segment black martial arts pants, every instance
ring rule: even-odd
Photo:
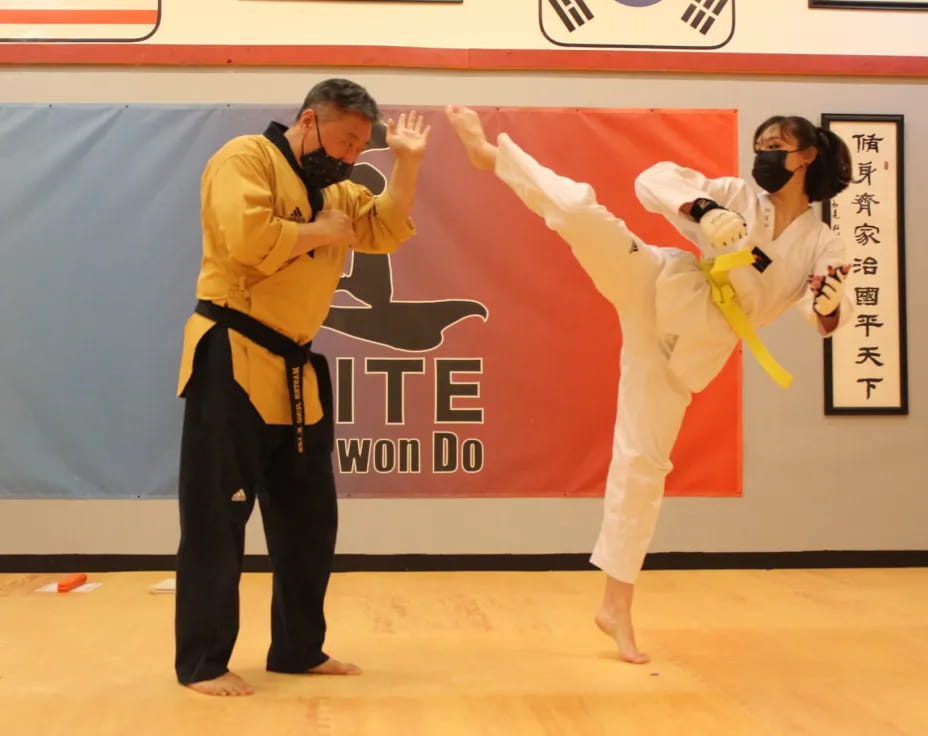
[[[176,635],[175,668],[179,682],[186,684],[214,678],[225,674],[239,628],[239,581],[243,562],[245,527],[257,497],[260,505],[268,551],[273,569],[273,591],[271,609],[271,642],[266,665],[271,671],[300,673],[329,659],[322,649],[326,628],[323,605],[334,552],[337,524],[337,504],[331,458],[333,431],[330,410],[318,424],[305,426],[303,454],[297,453],[293,426],[265,425],[243,390],[233,379],[228,329],[216,325],[202,339],[197,350],[193,374],[184,394],[186,401],[181,447],[179,498],[181,534],[177,561],[175,629]],[[331,385],[327,370],[316,365],[323,407],[331,408]]]

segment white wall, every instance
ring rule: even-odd
[[[366,85],[382,104],[439,105],[449,102],[478,105],[711,108],[738,108],[743,161],[755,123],[773,113],[797,113],[816,121],[822,112],[905,114],[910,417],[827,417],[823,416],[822,351],[819,338],[792,314],[763,332],[769,348],[797,376],[792,388],[784,393],[746,356],[744,362],[744,497],[739,499],[667,499],[652,551],[742,551],[928,549],[928,501],[924,490],[928,458],[928,422],[923,407],[928,361],[923,315],[928,311],[928,297],[919,277],[928,274],[928,226],[922,217],[924,192],[928,191],[928,80],[676,76],[649,74],[409,71],[342,69],[180,69],[0,68],[0,102],[298,103],[313,82],[327,76],[348,76]],[[598,499],[544,499],[377,500],[353,499],[342,501],[339,553],[512,553],[585,552],[591,548],[598,522]],[[83,553],[122,554],[169,554],[175,551],[177,533],[174,501],[52,501],[0,500],[0,554]],[[247,551],[255,553],[265,550],[254,524]]]
[[[291,58],[312,53],[321,45],[330,54],[331,47],[378,46],[390,49],[435,49],[477,53],[470,58],[486,59],[481,50],[517,52],[512,66],[520,66],[521,51],[545,51],[548,59],[561,55],[553,43],[573,48],[616,47],[662,49],[718,49],[698,61],[714,63],[710,56],[744,53],[770,55],[792,54],[815,55],[848,54],[875,56],[918,56],[923,53],[928,14],[917,11],[810,8],[807,0],[730,0],[720,9],[717,2],[710,11],[711,27],[702,22],[699,33],[681,18],[690,4],[689,0],[674,0],[636,7],[610,0],[587,0],[594,17],[568,31],[548,0],[469,0],[459,3],[372,2],[356,4],[318,0],[312,2],[201,0],[47,0],[31,4],[47,8],[126,8],[153,11],[161,5],[160,20],[155,28],[155,19],[116,24],[71,24],[32,22],[2,25],[0,37],[24,39],[145,39],[140,43],[128,43],[113,51],[123,58],[153,57],[159,46],[200,45],[216,59],[230,53],[236,60],[252,58],[255,52],[275,47],[303,46],[298,52],[286,52]]]

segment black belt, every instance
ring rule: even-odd
[[[304,426],[305,418],[303,388],[303,366],[311,361],[316,369],[325,414],[330,413],[325,410],[326,399],[331,397],[323,394],[323,383],[328,379],[328,367],[324,356],[311,352],[312,341],[301,345],[243,312],[203,300],[199,300],[194,311],[223,326],[235,331],[274,354],[284,359],[291,409],[291,417],[295,430],[297,451],[302,454],[304,450]]]

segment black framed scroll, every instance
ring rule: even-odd
[[[822,125],[842,138],[850,149],[852,160],[851,185],[832,199],[823,203],[822,215],[833,231],[845,240],[851,270],[847,284],[856,309],[852,322],[824,341],[825,414],[908,414],[905,276],[903,115],[822,114]]]

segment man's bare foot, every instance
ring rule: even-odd
[[[644,664],[650,661],[649,656],[637,649],[635,641],[630,615],[613,614],[600,611],[593,619],[600,630],[614,640],[618,647],[621,659],[627,662],[635,664]]]
[[[188,684],[188,687],[202,694],[218,696],[237,696],[250,695],[254,693],[253,688],[239,676],[231,672],[227,672],[222,675],[214,679],[196,682]]]
[[[324,662],[308,670],[307,674],[334,675],[361,675],[361,669],[356,665],[350,663],[346,663],[330,658]]]
[[[498,151],[497,147],[487,141],[481,122],[476,112],[466,107],[448,105],[445,110],[446,116],[453,129],[463,144],[469,160],[474,167],[483,170],[494,170]]]

